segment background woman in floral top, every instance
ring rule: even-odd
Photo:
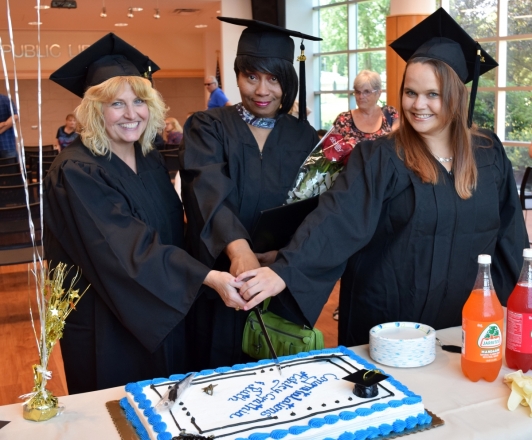
[[[339,114],[334,123],[334,125],[339,132],[344,135],[345,140],[354,146],[360,142],[366,140],[373,140],[397,129],[399,124],[397,110],[391,106],[379,107],[378,101],[382,92],[382,82],[379,74],[375,72],[367,70],[362,70],[356,77],[354,81],[354,94],[357,105],[356,109],[345,112]]]

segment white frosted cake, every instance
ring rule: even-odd
[[[262,440],[270,439],[303,440],[333,438],[351,439],[374,438],[430,424],[431,418],[426,412],[421,398],[390,376],[378,384],[378,396],[371,398],[359,398],[353,392],[354,384],[341,378],[362,369],[374,370],[374,366],[344,347],[281,357],[282,376],[271,360],[203,371],[196,374],[187,390],[171,409],[157,414],[153,408],[170,387],[186,376],[176,375],[169,378],[131,383],[126,386],[127,395],[120,404],[142,440],[170,440],[174,438],[188,438],[183,434],[201,436],[196,438],[210,438]],[[213,390],[212,396],[204,391],[207,387]]]

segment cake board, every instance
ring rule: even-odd
[[[118,400],[114,400],[112,401],[106,402],[106,407],[122,440],[140,440],[134,428],[127,419],[125,414],[121,407]],[[389,440],[432,429],[444,425],[444,421],[426,408],[425,409],[432,418],[431,424],[417,426],[411,429],[407,429],[399,433],[392,433],[386,436],[379,437],[378,440]]]

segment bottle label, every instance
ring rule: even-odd
[[[494,362],[502,360],[502,346],[503,336],[502,332],[503,326],[503,320],[499,320],[491,322],[481,322],[463,318],[462,323],[462,328],[463,332],[462,337],[463,341],[462,348],[462,356],[468,360],[475,362]]]
[[[508,310],[507,311],[507,348],[513,351],[521,353],[532,353],[532,314],[528,313],[518,313]]]

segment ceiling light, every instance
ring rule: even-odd
[[[196,28],[205,28],[208,26],[204,24],[198,24],[200,25],[195,25]]]
[[[32,25],[36,25],[34,26],[38,25],[42,25],[42,22],[30,22],[27,24]]]
[[[128,25],[128,23],[115,23],[114,26],[121,27],[129,26]]]
[[[42,9],[40,10],[50,9],[50,6],[46,5],[41,5],[37,6],[34,6],[35,9]]]
[[[131,7],[130,9],[134,12],[139,12],[143,11],[143,8],[141,7]]]
[[[222,12],[219,10],[217,10],[216,13],[219,14]]]
[[[153,17],[156,19],[159,19],[160,17],[159,9],[158,8],[154,10],[156,11]]]
[[[104,7],[103,6],[102,11],[100,14],[101,19],[102,18],[106,18],[107,17],[106,8]]]

